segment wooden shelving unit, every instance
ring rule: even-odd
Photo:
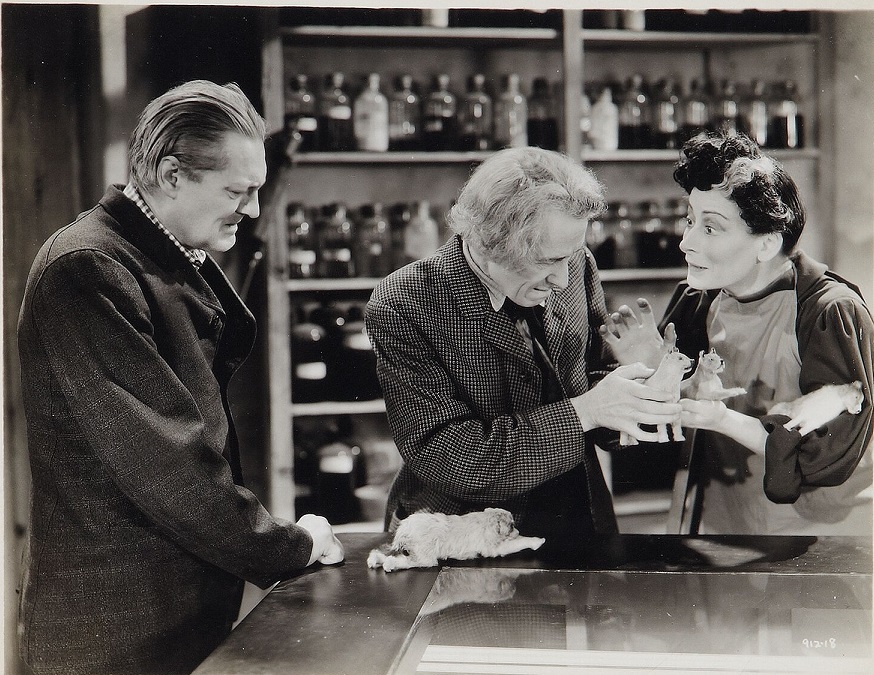
[[[405,71],[417,77],[438,72],[499,74],[518,71],[526,82],[537,73],[562,80],[563,151],[595,166],[613,198],[641,194],[671,194],[670,164],[678,159],[678,150],[634,150],[600,151],[582,149],[577,124],[583,82],[603,76],[613,66],[628,75],[638,66],[655,68],[664,60],[714,77],[743,71],[744,77],[761,76],[747,65],[768,60],[760,57],[776,49],[784,62],[760,75],[801,75],[803,89],[812,100],[818,90],[816,60],[819,34],[701,33],[582,29],[582,12],[565,9],[562,30],[530,28],[454,28],[363,26],[278,26],[276,12],[266,26],[263,47],[263,102],[270,132],[282,128],[284,79],[295,72],[327,72],[338,69],[356,73]],[[365,295],[379,282],[378,278],[297,280],[285,278],[284,206],[289,200],[310,203],[420,200],[448,204],[473,167],[490,153],[313,152],[298,155],[275,195],[262,209],[270,230],[267,294],[270,395],[270,509],[278,516],[294,518],[293,449],[292,426],[294,418],[337,415],[384,415],[384,401],[291,403],[291,358],[288,335],[292,298],[346,293]],[[607,289],[651,286],[661,292],[686,276],[684,268],[601,270],[601,278]],[[814,106],[806,149],[771,152],[782,162],[801,166],[801,189],[816,194],[820,153],[816,146],[816,111]],[[622,506],[634,512],[655,506]]]

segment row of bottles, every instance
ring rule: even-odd
[[[523,95],[518,74],[509,74],[502,77],[498,93],[493,93],[491,84],[483,73],[469,76],[465,94],[454,93],[448,74],[435,75],[428,93],[421,96],[418,85],[409,74],[399,76],[390,95],[383,94],[380,73],[370,73],[362,90],[353,96],[342,71],[329,74],[318,97],[311,89],[308,75],[299,74],[290,79],[285,92],[285,126],[289,133],[295,131],[301,135],[300,152],[321,151],[331,152],[354,151],[477,151],[532,145],[555,150],[559,147],[558,105],[553,86],[546,78],[533,78],[529,96]]]
[[[376,375],[375,357],[363,321],[364,303],[351,301],[337,301],[328,303],[308,302],[296,306],[296,316],[290,327],[290,342],[292,361],[292,401],[296,403],[308,403],[324,401],[348,401],[373,400],[381,397],[381,391]]]
[[[622,84],[604,83],[585,87],[582,97],[580,126],[583,147],[601,150],[632,149],[676,149],[691,136],[703,129],[746,133],[762,147],[780,149],[797,149],[804,147],[804,119],[799,110],[797,86],[792,80],[768,83],[755,79],[745,87],[731,80],[723,80],[718,87],[699,79],[693,79],[686,91],[674,78],[663,78],[652,86],[638,73]]]
[[[591,221],[587,233],[587,246],[593,253],[599,269],[655,268],[679,267],[685,265],[684,255],[678,247],[686,225],[687,204],[685,199],[672,198],[662,201],[650,200],[634,203],[622,201],[610,202],[604,215]]]
[[[326,278],[383,277],[408,262],[423,258],[435,252],[442,242],[441,227],[433,215],[434,211],[428,200],[409,203],[396,203],[387,208],[381,203],[370,203],[353,210],[340,201],[315,207],[298,202],[289,203],[286,210],[286,220],[288,248],[288,276],[293,279]]]

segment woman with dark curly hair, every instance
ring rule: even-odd
[[[722,386],[744,388],[747,393],[720,401],[683,400],[683,426],[696,430],[690,437],[704,499],[700,504],[700,532],[727,534],[871,534],[872,520],[872,317],[857,288],[796,248],[805,224],[805,212],[793,179],[746,136],[702,133],[686,142],[673,178],[688,194],[688,221],[680,246],[688,264],[687,279],[678,285],[659,327],[668,343],[675,337],[678,349],[693,359],[713,348],[725,361]],[[785,428],[788,416],[768,413],[775,404],[792,401],[826,385],[845,384],[860,380],[864,399],[860,414],[844,412],[808,434]],[[642,321],[626,306],[610,317],[602,331],[620,363],[641,359],[641,336],[654,327],[650,307],[641,299]]]

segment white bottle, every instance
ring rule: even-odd
[[[613,102],[610,88],[606,87],[592,107],[591,114],[591,122],[590,139],[593,148],[597,150],[616,150],[618,146],[618,107]]]
[[[593,148],[591,140],[592,120],[592,104],[587,94],[584,91],[581,95],[580,121],[581,143],[581,148]]]
[[[389,138],[388,107],[388,100],[380,91],[380,74],[373,73],[368,76],[368,85],[355,100],[353,107],[353,120],[354,132],[358,149],[364,151],[384,152],[388,150]]]

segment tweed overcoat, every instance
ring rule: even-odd
[[[403,463],[390,492],[385,525],[390,531],[402,517],[419,510],[458,514],[498,505],[513,512],[521,531],[536,529],[530,499],[534,490],[546,485],[560,508],[584,497],[588,503],[581,531],[615,531],[616,525],[609,494],[594,449],[594,441],[610,450],[616,443],[616,433],[585,434],[568,398],[544,405],[541,400],[541,373],[521,335],[505,313],[493,311],[486,289],[464,259],[461,238],[454,236],[432,257],[410,264],[380,282],[366,308],[366,326],[377,355],[377,371],[386,402],[389,420]],[[591,253],[586,250],[570,259],[568,288],[549,297],[544,319],[549,349],[568,397],[582,394],[615,366],[597,331],[606,316],[604,297]]]
[[[313,541],[303,528],[272,518],[241,482],[237,445],[227,398],[227,382],[254,345],[255,321],[211,256],[198,271],[117,187],[112,186],[96,207],[53,235],[40,249],[29,276],[19,321],[22,379],[33,483],[30,524],[21,593],[19,631],[21,654],[37,673],[189,673],[228,634],[239,608],[244,579],[265,587],[307,565]]]

